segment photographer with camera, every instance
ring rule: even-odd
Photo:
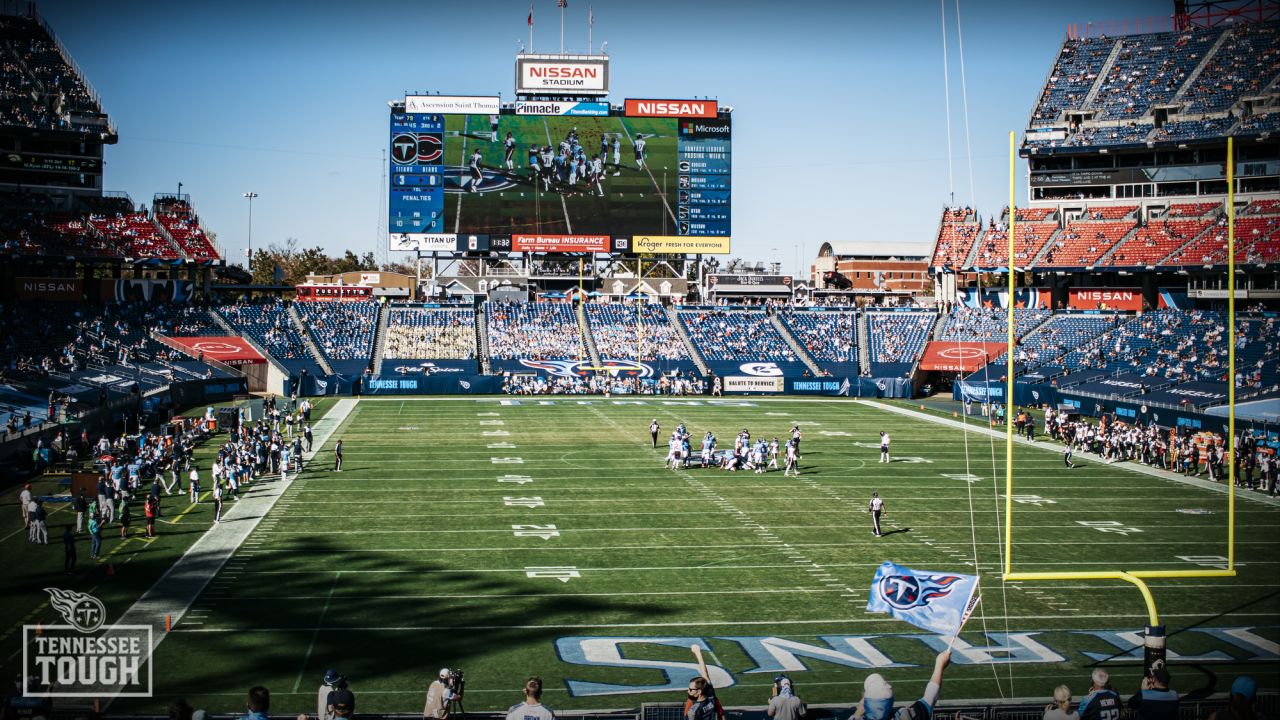
[[[774,678],[771,697],[768,704],[767,716],[779,720],[800,720],[805,715],[807,710],[804,704],[794,693],[794,688],[790,679],[785,675],[779,675]]]
[[[429,687],[423,714],[423,718],[431,718],[442,720],[449,717],[453,704],[458,703],[461,711],[461,702],[463,695],[465,682],[462,669],[451,669],[446,667],[440,670],[437,678]]]

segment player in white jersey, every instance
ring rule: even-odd
[[[590,172],[591,181],[594,185],[600,197],[604,196],[602,184],[602,179],[604,175],[603,161],[601,156],[593,156],[591,161]]]
[[[798,454],[794,443],[789,442],[786,446],[785,455],[784,477],[790,475],[799,476],[798,467]]]
[[[483,169],[481,152],[477,149],[474,152],[471,158],[469,167],[471,176],[470,192],[478,192],[479,186],[483,177],[482,170]]]
[[[770,442],[768,446],[768,458],[769,456],[768,467],[771,469],[779,469],[778,460],[780,444],[778,440],[775,436]]]
[[[514,160],[513,160],[516,144],[514,139],[512,133],[508,132],[504,144],[504,158],[507,170],[514,170]]]
[[[637,134],[634,144],[634,151],[636,164],[638,169],[644,169],[644,150],[646,142],[643,134]]]
[[[878,462],[887,463],[891,462],[889,453],[890,451],[890,437],[888,433],[884,431],[880,431],[880,450],[881,456]]]
[[[885,511],[885,505],[883,500],[879,497],[877,492],[873,492],[871,499],[868,505],[868,511],[871,515],[873,520],[873,535],[881,538],[882,534],[880,520]]]
[[[669,450],[668,459],[670,469],[674,471],[679,469],[681,461],[680,457],[682,450],[682,442],[674,433],[669,442]]]
[[[612,151],[612,163],[615,169],[614,176],[620,175],[620,151],[621,147],[620,136],[615,135],[612,141],[611,147]]]

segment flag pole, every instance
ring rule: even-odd
[[[534,54],[534,28],[533,24],[534,8],[533,0],[531,0],[528,19],[529,33],[530,36],[529,41],[529,52]]]
[[[593,10],[591,5],[589,5],[588,22],[588,55],[592,54],[593,50],[593,27],[594,23]]]
[[[967,622],[973,611],[981,600],[981,596],[977,594],[980,583],[980,576],[975,581],[968,598],[966,599],[965,608],[956,629],[952,634],[948,643],[947,652],[951,651],[958,636]]]
[[[560,12],[560,54],[564,55],[564,12],[567,2],[559,2]]]

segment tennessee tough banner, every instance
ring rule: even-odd
[[[975,342],[931,341],[927,346],[919,367],[924,370],[949,371],[961,371],[966,372],[976,370],[1001,356],[1006,348],[1006,342]]]

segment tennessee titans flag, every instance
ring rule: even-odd
[[[960,631],[977,601],[978,580],[977,576],[913,570],[886,560],[878,569],[872,583],[867,612],[881,612],[925,630],[944,635],[956,635]]]

